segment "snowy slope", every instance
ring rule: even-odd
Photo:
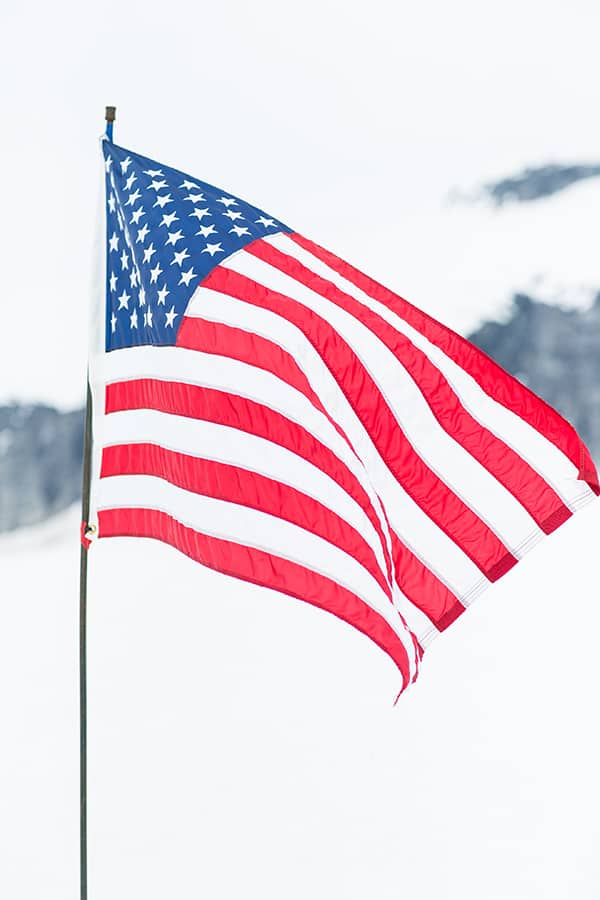
[[[533,202],[495,207],[490,201],[475,205],[440,203],[413,210],[405,217],[400,206],[369,222],[369,228],[347,230],[341,225],[335,248],[330,238],[329,247],[395,291],[463,334],[471,332],[484,320],[507,316],[514,293],[526,292],[538,300],[582,309],[589,307],[600,287],[600,256],[597,245],[597,220],[600,207],[600,177],[573,185],[557,194]],[[313,235],[314,239],[326,242],[323,236]]]
[[[599,502],[580,512],[494,587],[428,651],[419,683],[392,706],[398,683],[392,663],[365,638],[321,611],[206,571],[165,546],[142,541],[108,540],[93,547],[90,610],[90,898],[120,900],[184,897],[339,900],[440,900],[596,900],[600,883],[597,695],[599,610],[596,560],[600,527]],[[16,900],[75,900],[77,893],[77,513],[0,540],[3,595],[0,610],[3,745],[0,775],[0,896]]]

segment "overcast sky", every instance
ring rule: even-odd
[[[598,504],[570,522],[496,587],[428,652],[420,682],[393,710],[396,681],[387,660],[368,640],[318,611],[210,573],[164,546],[106,541],[95,548],[90,627],[90,867],[94,900],[180,897],[351,900],[594,900],[598,894],[597,565]],[[597,0],[474,2],[316,2],[193,2],[6,3],[0,13],[2,315],[0,319],[0,397],[34,398],[69,406],[83,402],[99,167],[98,143],[106,103],[118,106],[115,141],[246,198],[429,308],[432,270],[450,271],[456,219],[440,215],[448,191],[544,162],[600,160],[599,4]],[[0,715],[5,739],[0,757],[0,895],[7,900],[62,900],[77,897],[77,512],[43,535],[3,537],[0,618]],[[496,276],[494,240],[506,263],[511,217],[493,231],[476,278],[483,298]],[[548,235],[555,257],[580,226],[581,204],[569,201]],[[456,280],[446,292],[445,319],[453,325],[462,302]],[[487,231],[486,218],[475,216],[473,228]]]
[[[3,136],[1,148],[2,193],[1,240],[3,288],[0,340],[0,396],[37,397],[67,406],[82,401],[94,222],[98,189],[98,139],[107,102],[118,107],[115,141],[240,195],[341,254],[403,291],[402,257],[424,256],[427,230],[410,228],[413,217],[438,207],[449,188],[512,172],[526,163],[600,158],[598,34],[600,14],[594,0],[481,3],[465,0],[451,2],[275,2],[107,2],[93,6],[60,0],[54,3],[4,4],[0,20]],[[412,301],[426,304],[413,277],[409,279]],[[431,247],[431,265],[435,266],[436,246]]]

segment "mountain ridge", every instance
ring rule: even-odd
[[[484,190],[497,207],[512,202],[524,203],[533,201],[550,196],[563,190],[580,181],[600,176],[600,164],[575,164],[571,165],[557,164],[549,164],[542,166],[525,168],[515,176],[506,177],[484,185]]]

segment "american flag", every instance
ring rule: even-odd
[[[288,594],[327,610],[366,634],[394,659],[405,687],[415,680],[424,648],[537,543],[600,492],[595,464],[573,428],[545,403],[461,337],[331,253],[236,196],[104,140],[107,251],[105,353],[92,373],[94,392],[102,401],[93,436],[102,461],[92,493],[99,537],[141,536],[165,541],[211,569]]]

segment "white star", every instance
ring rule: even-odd
[[[201,226],[196,234],[196,235],[200,235],[205,238],[212,234],[217,233],[217,231],[214,225],[215,224],[211,224],[207,226]]]
[[[250,232],[248,228],[235,225],[230,229],[229,233],[235,233],[239,237],[246,235],[250,235]]]
[[[153,316],[152,311],[150,307],[148,307],[147,311],[144,312],[144,325],[150,327],[152,327],[153,321]]]
[[[115,198],[113,194],[111,193],[109,197],[108,203],[109,209],[111,213],[114,213],[116,204]]]
[[[229,218],[233,221],[244,218],[240,212],[233,211],[229,210],[227,210],[223,215],[228,217]]]
[[[207,243],[206,247],[200,253],[208,253],[213,257],[215,253],[224,252],[222,248],[220,243],[210,244],[212,243]]]
[[[169,194],[162,196],[158,195],[154,204],[154,207],[158,206],[162,209],[168,203],[174,202]]]
[[[229,206],[238,204],[238,201],[232,198],[223,197],[215,201],[221,203],[228,208]]]
[[[154,247],[153,243],[151,243],[148,248],[144,249],[143,262],[147,263],[150,262],[152,257],[156,251]]]
[[[210,216],[211,214],[208,208],[202,209],[194,209],[193,213],[189,213],[190,217],[196,217],[200,221],[206,216]]]
[[[145,288],[141,287],[138,296],[139,307],[145,306],[146,302]]]
[[[193,267],[186,272],[182,272],[178,285],[185,284],[186,287],[188,287],[190,282],[193,278],[197,277],[193,271]]]
[[[120,210],[117,210],[117,222],[121,232],[124,230],[124,220]]]
[[[167,238],[166,245],[170,244],[174,246],[176,245],[177,241],[183,238],[183,233],[180,229],[177,232],[169,233]]]
[[[190,201],[193,203],[201,202],[205,202],[205,198],[202,193],[196,194],[190,194],[190,195],[182,199]]]
[[[128,256],[125,250],[124,249],[120,258],[122,270],[128,269]]]
[[[114,333],[116,329],[117,318],[114,312],[113,312],[111,316],[111,329],[112,333]]]
[[[109,240],[110,250],[110,252],[115,251],[118,249],[118,245],[119,239],[115,231],[112,236]]]
[[[170,292],[164,285],[163,288],[158,291],[158,305],[165,305],[165,301],[166,297]]]
[[[107,174],[110,171],[112,163],[112,158],[108,156],[107,156],[105,160],[105,170]]]
[[[142,228],[138,230],[136,241],[136,243],[141,242],[143,243],[147,235],[150,230],[146,222],[142,227]]]
[[[133,173],[132,173],[127,180],[125,184],[125,190],[130,191],[132,187],[134,182],[137,180],[137,176]]]
[[[116,290],[117,282],[117,276],[116,276],[113,271],[110,276],[110,288],[111,292]]]
[[[134,288],[137,286],[139,278],[138,279],[138,274],[137,269],[132,269],[132,270],[129,277],[130,277],[130,287]]]
[[[157,282],[159,276],[164,271],[160,267],[160,263],[157,263],[156,267],[150,270],[150,283],[153,284]]]
[[[199,190],[199,186],[193,182],[186,179],[179,187],[187,190],[191,190],[194,189]]]
[[[152,178],[161,177],[163,176],[163,173],[161,169],[157,169],[159,170],[144,170],[144,172],[143,173],[148,175]]]
[[[171,265],[177,264],[181,267],[184,260],[188,258],[190,254],[188,253],[185,247],[181,252],[175,252]]]
[[[164,180],[153,180],[149,186],[149,189],[153,189],[157,192],[163,188],[168,186],[168,182]]]
[[[173,327],[174,320],[179,314],[175,312],[175,308],[176,307],[172,306],[170,311],[166,313],[166,326]]]
[[[173,222],[179,220],[175,213],[170,213],[168,214],[163,214],[162,221],[161,219],[160,225],[164,225],[169,228]]]
[[[122,308],[128,309],[128,302],[131,297],[127,294],[125,290],[123,290],[122,294],[118,297],[119,305],[118,309],[124,309]]]
[[[131,250],[132,247],[131,236],[128,229],[125,226],[124,231],[125,242]]]
[[[132,217],[130,223],[131,224],[138,225],[140,220],[141,216],[145,214],[142,206],[140,208],[132,213]]]
[[[262,216],[258,218],[260,219],[255,220],[257,224],[262,224],[265,228],[270,227],[277,227],[275,223],[272,219]]]
[[[126,159],[121,162],[121,170],[124,175],[127,173],[127,170],[132,162],[131,158],[128,156]]]
[[[142,196],[140,191],[137,189],[132,193],[130,194],[127,201],[125,205],[128,206],[133,206]]]
[[[130,317],[130,327],[133,328],[137,328],[138,326],[138,318],[137,311],[138,310],[134,309]]]

